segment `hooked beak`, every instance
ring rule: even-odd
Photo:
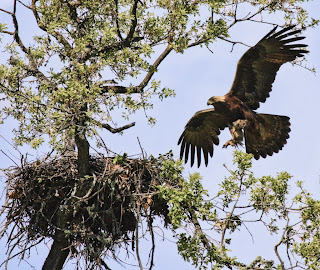
[[[211,97],[207,102],[208,107],[210,105],[214,105],[215,101],[214,102],[214,97]]]

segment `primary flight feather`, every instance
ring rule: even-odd
[[[289,117],[276,115],[257,113],[253,111],[259,107],[269,97],[276,74],[282,64],[292,61],[308,52],[304,48],[308,45],[292,43],[303,39],[306,37],[294,36],[302,31],[300,30],[292,30],[295,26],[289,26],[278,32],[274,28],[253,47],[246,51],[238,62],[236,74],[230,91],[225,96],[212,96],[206,104],[215,106],[214,108],[198,111],[194,115],[188,122],[178,142],[181,146],[180,157],[187,162],[190,156],[192,167],[195,161],[195,156],[197,156],[197,163],[199,168],[201,161],[201,156],[203,155],[206,167],[208,163],[209,155],[213,157],[213,145],[219,145],[219,140],[218,136],[225,127],[229,127],[232,137],[233,138],[225,143],[224,148],[229,145],[236,146],[241,144],[244,138],[247,153],[252,153],[257,160],[260,156],[265,157],[281,150],[289,137],[290,127]]]

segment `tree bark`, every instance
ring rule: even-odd
[[[54,238],[54,241],[52,245],[49,253],[42,268],[42,270],[61,270],[69,254],[68,241],[63,232],[56,232],[56,234]]]
[[[90,174],[90,170],[89,161],[90,160],[89,149],[90,146],[89,143],[86,138],[84,132],[82,132],[80,133],[75,135],[75,140],[77,148],[78,154],[78,159],[77,157],[78,165],[78,173],[80,178],[82,178],[86,175],[88,175]]]

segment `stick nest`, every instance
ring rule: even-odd
[[[90,257],[99,257],[103,250],[111,250],[116,244],[134,242],[134,233],[137,228],[139,220],[144,216],[148,221],[148,225],[152,224],[153,217],[157,216],[167,222],[168,208],[167,202],[158,196],[157,185],[170,184],[170,179],[164,179],[161,173],[161,162],[155,158],[143,159],[92,157],[90,162],[91,176],[79,180],[76,157],[71,155],[45,161],[39,161],[11,169],[7,174],[6,227],[9,228],[9,224],[15,224],[9,236],[9,242],[18,239],[24,238],[26,243],[34,242],[46,237],[53,238],[58,230],[68,237],[71,250],[82,245]]]

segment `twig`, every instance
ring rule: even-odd
[[[13,14],[13,13],[8,11],[1,8],[0,7],[0,11],[4,12],[12,16]]]
[[[0,136],[4,141],[5,141],[18,152],[19,152],[20,156],[22,156],[22,154],[20,150],[6,139],[6,138],[1,135]]]
[[[4,263],[5,265],[5,270],[7,270],[8,264],[9,261],[17,256],[18,256],[24,253],[28,250],[42,242],[45,238],[43,237],[41,238],[39,238],[41,239],[28,247],[25,248],[19,252],[12,256],[9,255],[12,253],[12,252],[14,248],[18,243],[18,241],[14,246],[10,252],[10,254],[9,254],[7,259],[3,262],[0,264],[0,268]]]
[[[149,270],[152,270],[152,268],[154,265],[154,260],[155,244],[155,239],[153,229],[153,225],[152,227],[153,220],[151,214],[151,210],[148,216],[147,214],[147,221],[149,229],[149,230],[151,237],[152,244],[151,253],[151,258],[150,263]]]
[[[105,260],[100,259],[100,263],[103,265],[106,270],[110,270],[112,269],[108,267],[108,265],[103,261]]]
[[[143,149],[139,139],[139,137],[137,137],[138,142],[142,153],[143,159],[145,159],[145,153],[144,149]]]
[[[13,37],[14,33],[15,32],[12,32],[4,30],[2,31],[1,32],[1,33],[8,34],[8,35],[12,35]]]
[[[140,269],[140,270],[144,270],[140,257],[139,250],[139,225],[140,213],[140,209],[138,208],[140,208],[137,204],[137,214],[136,231],[135,239],[136,249],[136,254]]]
[[[0,150],[3,154],[9,158],[18,168],[20,166],[8,155],[2,150]]]
[[[32,7],[25,4],[21,1],[19,0],[17,0],[20,4],[29,9],[32,10]]]
[[[251,48],[251,46],[246,44],[242,42],[234,41],[229,40],[223,37],[219,37],[220,39],[230,43],[232,43],[232,47],[230,51],[231,52],[232,52],[234,47],[236,44],[240,44],[245,46]]]

